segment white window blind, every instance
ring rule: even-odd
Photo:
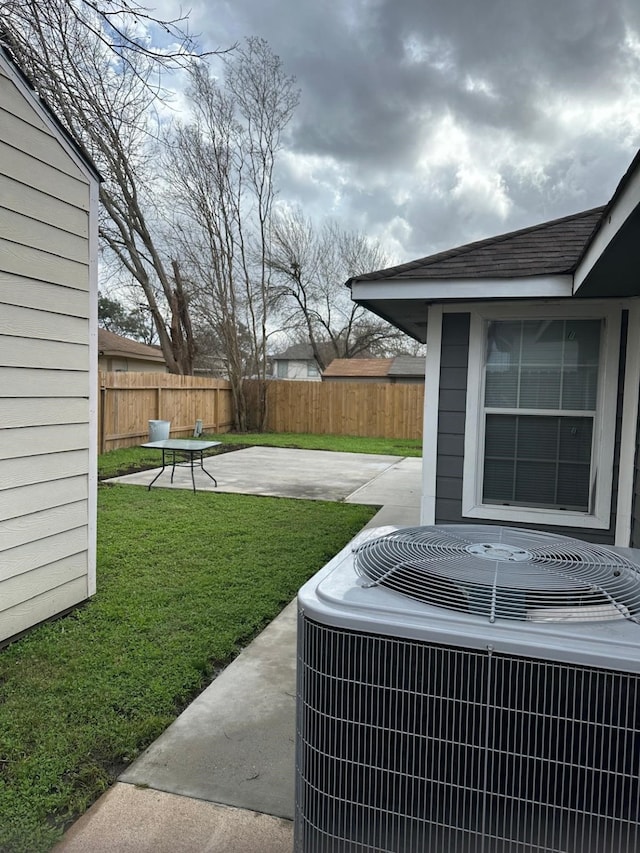
[[[602,323],[601,319],[540,319],[536,320],[495,320],[487,324],[484,394],[484,451],[482,503],[509,506],[523,506],[589,512],[594,428],[598,390],[598,377]]]

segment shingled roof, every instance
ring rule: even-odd
[[[310,343],[297,343],[290,346],[282,352],[274,354],[270,357],[276,360],[310,360],[314,359],[313,349]]]
[[[310,343],[297,343],[290,346],[285,350],[270,356],[272,360],[308,361],[315,360],[313,348]],[[329,362],[335,357],[336,347],[331,341],[321,341],[316,344],[319,356],[325,363]]]
[[[444,279],[507,278],[571,273],[574,270],[589,239],[599,224],[606,207],[599,207],[590,210],[461,246],[400,265],[358,276],[349,281],[371,281],[379,279],[409,280]]]
[[[386,377],[394,360],[393,358],[364,358],[352,359],[336,358],[327,366],[323,372],[323,377],[367,377],[371,378]]]
[[[424,377],[425,373],[425,356],[419,356],[401,355],[394,358],[388,373],[389,377]]]
[[[165,360],[160,347],[148,345],[118,335],[99,327],[98,332],[98,351],[102,355],[133,358],[156,361],[164,364]]]

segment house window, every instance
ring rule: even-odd
[[[288,374],[288,362],[279,360],[277,363],[277,378],[287,378]]]
[[[469,355],[469,386],[463,493],[463,515],[472,517],[589,527],[609,527],[617,387],[618,324],[613,316],[593,316],[593,309],[585,309],[586,316],[559,316],[556,308],[546,307],[542,316],[529,318],[497,317],[475,319]]]
[[[307,363],[307,377],[318,377],[319,373],[318,367],[316,363],[311,361]]]

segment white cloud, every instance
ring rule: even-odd
[[[496,214],[501,220],[506,220],[512,206],[504,180],[498,171],[484,168],[478,163],[459,165],[456,176],[458,181],[452,191],[453,197],[466,207],[470,207],[479,212],[490,211]]]

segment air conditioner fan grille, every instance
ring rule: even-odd
[[[592,621],[618,619],[640,620],[640,568],[621,554],[599,546],[567,537],[481,524],[406,528],[363,543],[355,548],[355,565],[365,587],[383,586],[416,600],[447,609],[485,616],[491,621],[499,618],[532,621]]]

